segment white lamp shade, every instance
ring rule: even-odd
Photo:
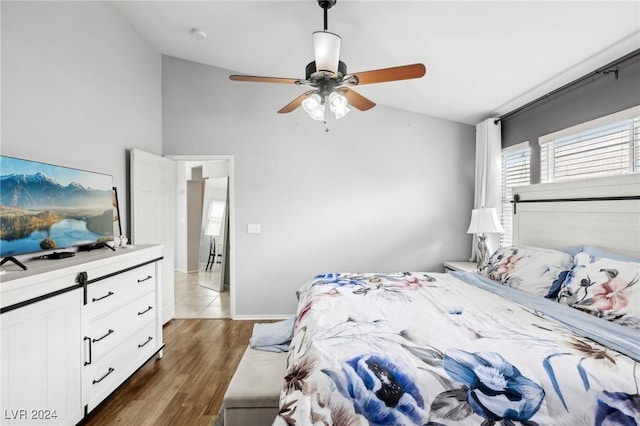
[[[319,108],[321,104],[321,99],[320,97],[316,92],[308,97],[302,102],[302,106],[305,111],[310,114],[318,108]]]
[[[317,121],[324,121],[325,117],[325,109],[324,105],[320,105],[320,106],[311,112],[309,112],[309,116],[313,119]]]
[[[348,106],[347,105],[347,99],[343,96],[336,92],[332,92],[329,96],[329,102],[331,106],[332,110],[340,108]]]
[[[338,69],[341,41],[340,36],[326,31],[318,31],[313,33],[313,40],[315,60],[316,70],[317,72],[324,71],[329,72],[336,76]]]
[[[322,100],[318,94],[315,93],[303,100],[302,105],[303,109],[309,114],[309,116],[315,120],[321,121],[324,120],[325,106],[322,102]]]
[[[335,92],[332,92],[329,96],[329,101],[330,109],[335,115],[336,119],[339,119],[345,116],[350,110],[348,107],[348,103],[347,98]]]
[[[478,209],[473,209],[470,224],[467,233],[479,234],[496,233],[504,233],[504,230],[499,222],[495,208],[482,208]]]

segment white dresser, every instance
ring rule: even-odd
[[[161,272],[162,247],[158,246],[138,247],[112,251],[102,249],[59,260],[33,260],[26,263],[28,270],[6,272],[0,275],[0,383],[0,424],[33,424],[72,425],[78,422],[151,358],[162,355]]]

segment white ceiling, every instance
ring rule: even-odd
[[[340,0],[329,12],[328,30],[342,36],[341,60],[347,63],[349,73],[421,62],[425,64],[428,73],[421,79],[368,85],[356,88],[357,92],[380,104],[474,125],[487,117],[502,115],[560,86],[584,75],[640,47],[640,1],[613,2],[539,1],[532,2],[514,1],[371,1]],[[315,0],[261,1],[116,1],[114,6],[160,53],[226,69],[236,73],[275,77],[304,78],[306,64],[313,60],[312,31],[323,30],[323,12]],[[191,28],[201,29],[209,35],[204,41],[190,35]],[[292,100],[290,92],[283,90],[282,107]],[[241,83],[234,84],[255,84],[258,91],[260,83]]]

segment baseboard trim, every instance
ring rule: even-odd
[[[236,315],[232,316],[232,320],[284,320],[296,316],[291,314],[274,314],[272,315]]]

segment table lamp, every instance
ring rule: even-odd
[[[481,270],[486,264],[488,260],[488,253],[486,241],[486,234],[493,233],[504,233],[504,230],[499,222],[495,208],[484,208],[473,209],[470,224],[467,233],[476,234],[478,239],[478,249],[479,253],[478,270]]]

